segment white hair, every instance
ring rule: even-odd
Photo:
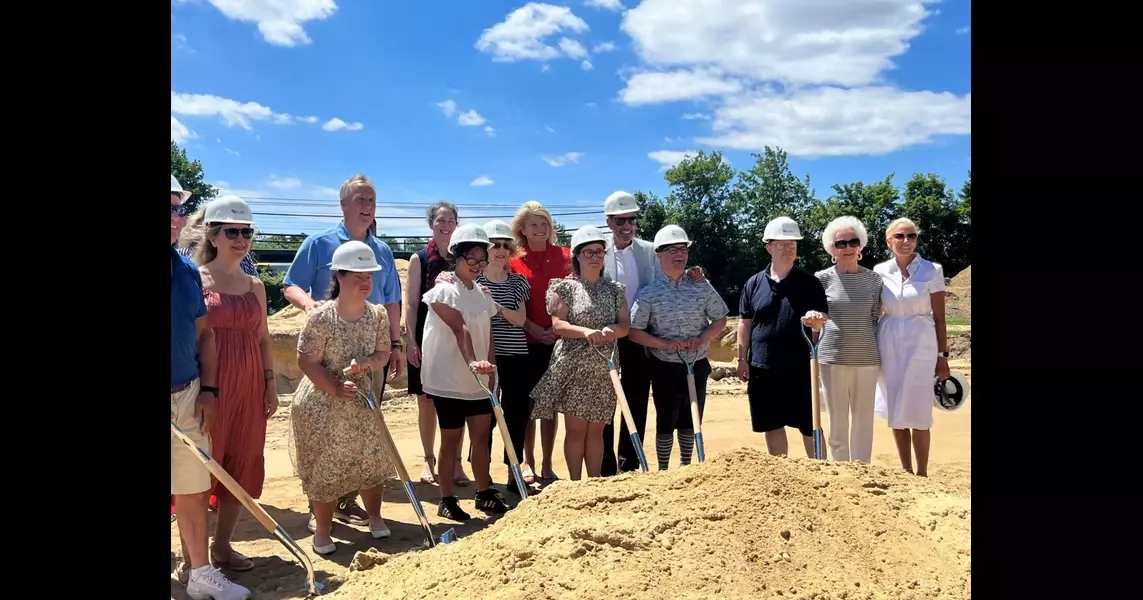
[[[896,227],[903,225],[911,226],[919,236],[921,231],[914,221],[906,217],[901,217],[890,222],[886,229],[885,236],[886,234],[886,241],[890,239],[893,231]]]
[[[832,220],[825,228],[822,234],[822,243],[826,251],[831,257],[836,255],[836,248],[834,248],[835,237],[837,232],[846,229],[853,229],[860,241],[859,251],[868,245],[868,235],[865,227],[861,221],[855,217],[846,215]]]

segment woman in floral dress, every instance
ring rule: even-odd
[[[584,226],[572,238],[572,275],[564,279],[552,280],[546,295],[548,313],[552,316],[553,330],[559,338],[555,345],[549,367],[531,394],[535,402],[533,418],[554,419],[557,412],[564,414],[566,429],[564,451],[570,479],[579,480],[585,463],[588,477],[600,477],[603,456],[603,427],[614,420],[617,398],[609,376],[607,363],[592,346],[600,346],[609,357],[611,345],[628,333],[629,313],[623,284],[602,278],[605,244],[602,233],[596,227]]]
[[[359,395],[370,389],[369,370],[379,375],[389,360],[390,346],[388,318],[384,307],[365,302],[372,285],[372,272],[381,269],[372,250],[362,242],[348,241],[335,251],[331,266],[334,275],[329,301],[311,311],[298,339],[298,364],[305,375],[294,394],[291,417],[292,433],[290,449],[295,471],[312,503],[316,527],[313,543],[315,553],[326,556],[337,550],[331,536],[334,507],[339,497],[354,490],[359,491],[369,518],[369,525],[373,539],[388,537],[391,532],[381,518],[382,484],[396,475],[369,407]],[[352,368],[348,378],[342,372],[346,367]]]

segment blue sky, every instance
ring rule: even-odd
[[[914,172],[936,172],[958,189],[970,167],[970,9],[968,0],[572,0],[547,3],[519,0],[172,0],[172,137],[204,164],[208,182],[249,199],[255,213],[327,214],[332,218],[261,216],[258,228],[268,232],[313,232],[337,222],[337,189],[347,177],[363,171],[378,184],[381,231],[390,235],[427,234],[423,207],[442,198],[460,205],[462,221],[509,217],[526,199],[541,200],[564,225],[602,224],[602,200],[614,190],[668,192],[661,170],[692,150],[721,150],[735,168],[749,169],[752,153],[767,145],[786,148],[796,175],[810,174],[819,198],[828,197],[831,184],[880,180],[893,171],[900,185]]]

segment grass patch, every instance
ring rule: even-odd
[[[970,327],[970,317],[962,316],[946,316],[946,325],[956,327]]]

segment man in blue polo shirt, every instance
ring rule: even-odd
[[[283,280],[284,296],[295,307],[308,313],[327,300],[333,277],[330,267],[334,251],[342,244],[351,240],[361,241],[372,248],[382,269],[373,274],[374,280],[368,302],[385,306],[389,319],[391,346],[390,361],[384,372],[390,379],[399,376],[404,367],[400,329],[401,317],[401,288],[392,252],[389,246],[369,232],[375,222],[376,202],[376,189],[372,181],[361,173],[348,179],[341,187],[339,196],[343,220],[335,227],[307,237],[300,246]],[[343,522],[361,525],[368,524],[368,515],[356,501],[357,493],[352,491],[339,499],[334,517]],[[314,531],[314,521],[311,511],[310,530]]]
[[[209,435],[214,418],[218,389],[216,383],[218,360],[213,329],[208,324],[200,273],[193,262],[177,254],[174,247],[185,218],[183,204],[190,196],[172,176],[171,214],[171,419],[201,448],[209,453],[211,446]],[[183,544],[183,564],[178,567],[180,581],[189,561],[186,593],[196,600],[243,600],[251,594],[247,588],[231,583],[208,559],[207,505],[212,476],[191,450],[172,434],[171,439],[171,493],[175,498],[176,515]]]

